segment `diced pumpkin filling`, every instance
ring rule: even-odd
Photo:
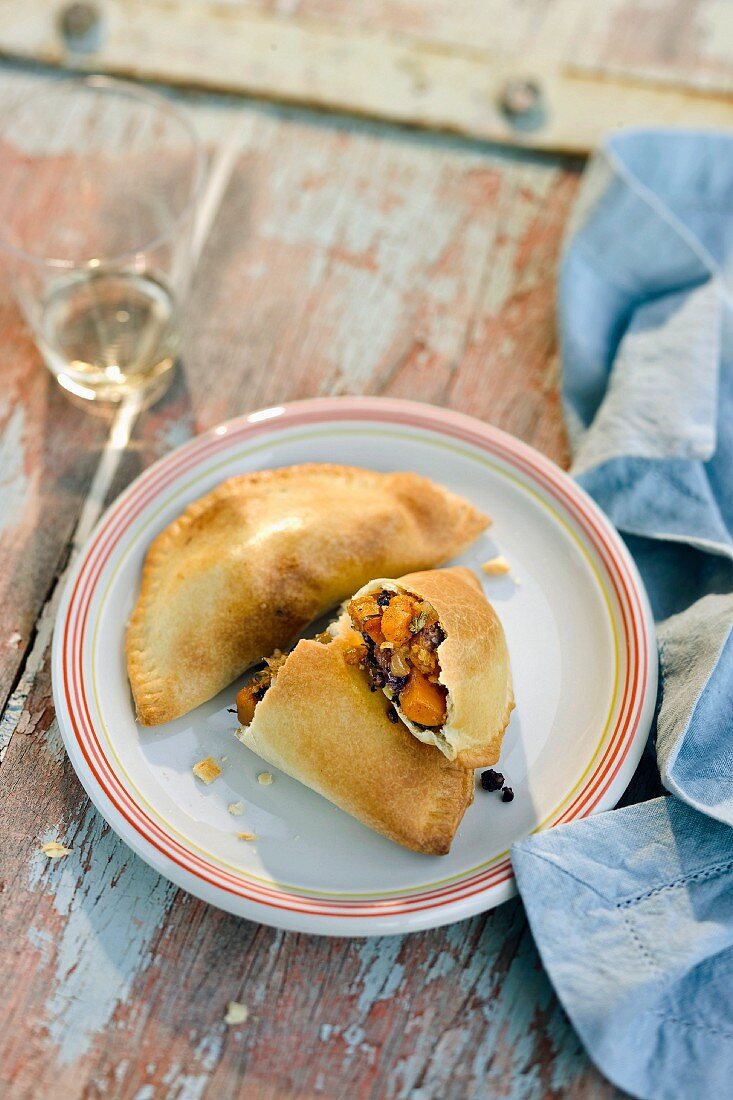
[[[364,668],[370,676],[373,690],[380,688],[396,703],[405,718],[417,725],[429,728],[441,727],[446,719],[447,690],[439,683],[440,669],[437,649],[445,637],[434,609],[429,603],[407,593],[391,593],[384,590],[351,601],[348,608],[353,627],[363,636],[364,644],[353,648],[346,655],[346,660]]]
[[[265,667],[254,674],[251,680],[237,693],[236,702],[238,719],[241,726],[249,726],[253,719],[256,706],[262,699],[278,674],[279,670],[287,658],[287,654],[283,654],[277,649],[271,657],[265,659]]]
[[[413,668],[410,673],[407,685],[400,694],[399,701],[400,708],[407,718],[419,725],[429,727],[442,725],[446,716],[446,692],[445,688],[429,680],[424,674]]]

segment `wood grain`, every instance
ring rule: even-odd
[[[90,806],[65,756],[53,714],[47,646],[38,644],[34,660],[25,664],[7,716],[11,735],[0,777],[5,836],[0,853],[1,966],[5,983],[0,1015],[0,1083],[8,1100],[115,1098],[122,1100],[227,1100],[236,1098],[454,1098],[500,1096],[529,1100],[618,1097],[591,1066],[548,984],[518,902],[448,928],[412,936],[348,941],[281,933],[220,913],[170,886],[123,846]],[[577,184],[577,167],[564,161],[506,157],[494,150],[362,124],[348,127],[301,112],[205,99],[191,111],[212,140],[236,138],[231,175],[199,265],[190,305],[183,365],[168,395],[138,419],[131,441],[101,487],[110,499],[142,468],[185,438],[227,416],[289,398],[341,392],[388,393],[427,399],[484,416],[565,462],[554,330],[554,274],[563,229]],[[58,420],[54,463],[94,467],[97,426],[65,411],[39,371],[48,403]],[[248,1022],[229,1029],[222,1020],[230,999],[249,1006]],[[36,473],[51,504],[62,490],[53,465]],[[59,838],[73,853],[56,863],[45,860],[38,847]],[[28,379],[35,356],[27,341],[16,346]],[[22,538],[5,568],[20,571]],[[75,478],[73,500],[82,499],[84,478]],[[17,492],[14,476],[0,499]],[[55,546],[69,538],[59,526]]]
[[[34,641],[37,619],[67,559],[69,545],[107,435],[107,425],[68,403],[50,377],[21,318],[6,278],[0,273],[0,377],[4,380],[0,397],[0,709],[4,707]],[[3,742],[0,733],[0,756]]]
[[[119,842],[89,806],[65,758],[52,715],[48,669],[42,669],[28,703],[26,727],[13,738],[8,761],[0,773],[0,798],[13,805],[13,832],[0,857],[4,933],[0,956],[6,983],[0,1037],[0,1077],[7,1097],[217,1097],[426,1097],[609,1098],[620,1095],[592,1071],[544,975],[518,902],[434,933],[351,941],[282,933],[225,915],[170,887]],[[68,859],[49,864],[34,843],[59,835],[74,851]],[[227,1029],[222,1018],[231,999],[249,1006],[250,1018],[242,1027]],[[46,796],[39,800],[36,775],[44,773]]]
[[[90,415],[89,410],[69,403],[51,378],[13,295],[14,258],[0,249],[0,376],[3,382],[0,398],[0,714],[0,761],[23,704],[24,695],[51,636],[52,614],[42,609],[53,609],[74,540],[85,539],[103,506],[97,476],[108,442],[110,416]],[[38,224],[54,212],[56,178],[67,150],[60,137],[54,156],[44,156],[41,169],[34,178],[29,208]],[[0,103],[3,109],[48,81],[36,74],[0,68]],[[220,105],[218,112],[204,107],[196,115],[202,138],[215,146],[232,140],[227,111]],[[17,207],[18,196],[8,191],[14,175],[6,170],[0,174],[0,215]],[[0,141],[0,162],[7,168],[11,153]],[[14,688],[19,688],[17,698],[10,698]],[[65,141],[74,140],[68,132]]]
[[[99,27],[81,49],[67,42],[59,30],[58,0],[5,0],[0,7],[0,52],[62,66],[248,94],[274,101],[295,103],[535,148],[588,152],[608,129],[632,125],[729,126],[733,120],[728,71],[719,62],[716,35],[732,27],[720,0],[695,0],[694,45],[686,49],[674,67],[674,78],[659,82],[655,75],[668,64],[668,39],[694,25],[680,15],[680,4],[659,0],[614,0],[608,32],[599,27],[598,5],[589,0],[467,0],[452,6],[447,0],[389,5],[380,0],[365,0],[354,7],[331,0],[306,3],[255,3],[239,0],[103,0]],[[501,104],[506,81],[519,76],[540,82],[544,104],[536,119],[508,117]],[[601,53],[577,64],[578,46],[587,37]],[[691,53],[706,79],[683,79]],[[617,19],[639,31],[626,36],[615,31]],[[605,43],[612,39],[609,65]]]
[[[608,0],[602,5],[587,5],[580,24],[576,50],[570,63],[575,71],[610,78],[634,79],[649,84],[689,89],[701,93],[713,90],[717,93],[730,95],[733,90],[733,7],[723,0]]]
[[[255,109],[224,202],[200,261],[188,316],[188,330],[181,374],[164,402],[144,415],[112,491],[187,435],[240,413],[293,399],[330,394],[371,393],[406,397],[471,411],[541,448],[563,465],[568,458],[557,394],[558,376],[554,321],[554,267],[566,217],[577,185],[577,168],[529,158],[510,163],[500,154],[449,138],[436,140],[415,134],[382,133],[371,124],[327,125],[313,116],[270,108]]]

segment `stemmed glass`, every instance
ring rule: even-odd
[[[0,244],[17,298],[48,368],[66,390],[87,400],[115,402],[165,387],[180,346],[180,315],[191,272],[194,220],[204,174],[204,152],[189,119],[161,96],[121,81],[93,75],[83,79],[58,79],[13,107],[0,122]]]

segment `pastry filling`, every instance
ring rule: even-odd
[[[236,702],[238,719],[241,726],[249,726],[253,719],[256,706],[264,697],[267,691],[276,678],[279,671],[287,658],[288,654],[283,654],[276,649],[271,657],[265,659],[263,668],[255,673],[251,680],[237,693]]]
[[[429,603],[407,593],[382,592],[363,596],[349,602],[348,610],[353,626],[363,636],[363,644],[348,651],[346,656],[350,663],[358,664],[370,675],[372,690],[382,689],[398,708],[403,717],[418,726],[435,730],[443,726],[447,715],[447,689],[439,683],[440,667],[437,651],[445,636],[434,609]]]

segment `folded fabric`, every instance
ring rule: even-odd
[[[560,317],[565,402],[575,444],[573,472],[623,533],[636,536],[630,545],[648,589],[659,631],[663,699],[657,730],[660,767],[666,787],[698,808],[733,825],[733,745],[731,703],[733,652],[733,397],[733,140],[725,135],[663,132],[632,132],[614,137],[591,163],[574,218],[575,234],[568,243],[561,270]],[[698,768],[707,774],[702,789]]]
[[[697,1100],[701,1097],[720,1098],[730,1095],[733,1033],[733,855],[728,826],[705,818],[672,796],[601,814],[536,836],[513,848],[514,868],[532,928],[560,998],[585,1045],[607,1077],[633,1095],[658,1100]]]
[[[719,1094],[715,1084],[733,1075],[733,1006],[721,987],[732,983],[733,903],[733,519],[733,139],[724,135],[637,130],[611,138],[587,170],[562,263],[559,306],[565,405],[574,453],[573,473],[624,534],[647,586],[659,631],[660,700],[653,733],[663,785],[675,795],[531,837],[513,850],[517,880],[543,960],[581,1037],[601,1070],[635,1096],[660,1098]],[[655,979],[638,963],[639,941],[645,946]],[[684,935],[672,934],[682,910],[685,914]],[[561,945],[556,932],[559,911],[565,922]]]

